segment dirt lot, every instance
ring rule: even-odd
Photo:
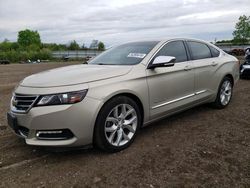
[[[22,78],[33,73],[52,68],[66,65],[68,64],[36,64],[32,65],[0,65],[0,187],[151,187],[250,187],[250,80],[240,80],[234,89],[234,96],[231,105],[224,110],[216,110],[204,105],[155,123],[141,130],[133,145],[126,150],[115,154],[109,154],[101,152],[95,149],[66,151],[54,153],[43,148],[33,147],[25,145],[24,141],[12,134],[6,123],[5,115],[9,108],[9,102],[13,88]]]

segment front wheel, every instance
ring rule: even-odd
[[[218,90],[217,97],[214,103],[214,106],[219,109],[222,109],[229,105],[230,102],[232,97],[233,91],[233,84],[232,80],[228,77],[225,77],[221,82]]]
[[[119,96],[112,99],[105,104],[101,110],[97,118],[94,133],[94,144],[99,148],[106,151],[111,152],[116,152],[124,149],[128,147],[133,141],[140,126],[141,122],[141,116],[139,108],[137,104],[131,99],[127,97],[123,96]]]

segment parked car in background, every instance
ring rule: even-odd
[[[94,57],[88,56],[85,58],[86,62],[88,62]]]
[[[240,77],[243,78],[250,78],[250,48],[247,48],[245,51],[245,61],[240,67]]]
[[[69,55],[65,55],[61,58],[65,61],[67,61],[71,58],[70,57]]]
[[[243,63],[240,67],[240,78],[244,79],[245,78],[250,78],[250,62],[247,62],[247,61]]]
[[[10,61],[8,60],[0,60],[0,64],[10,64]]]
[[[86,65],[76,65],[47,71],[29,76],[22,81],[15,89],[11,102],[11,111],[7,114],[9,124],[17,134],[25,139],[27,144],[41,146],[80,146],[92,144],[97,147],[106,151],[115,152],[127,148],[134,140],[140,128],[160,119],[204,103],[212,103],[215,107],[222,109],[229,105],[232,98],[233,88],[239,77],[239,63],[236,58],[224,52],[212,44],[200,40],[190,39],[171,39],[162,41],[147,41],[127,43],[110,49],[93,59]]]

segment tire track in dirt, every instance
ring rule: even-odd
[[[28,165],[26,164],[37,162],[39,160],[41,160],[49,156],[50,155],[42,155],[42,156],[30,159],[24,160],[19,162],[4,166],[0,167],[0,172],[6,170],[12,169],[13,168],[17,168],[23,165]]]

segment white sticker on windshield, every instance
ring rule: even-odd
[[[128,53],[130,54],[126,57],[140,58],[142,59],[143,58],[147,55],[146,54],[140,53]]]

